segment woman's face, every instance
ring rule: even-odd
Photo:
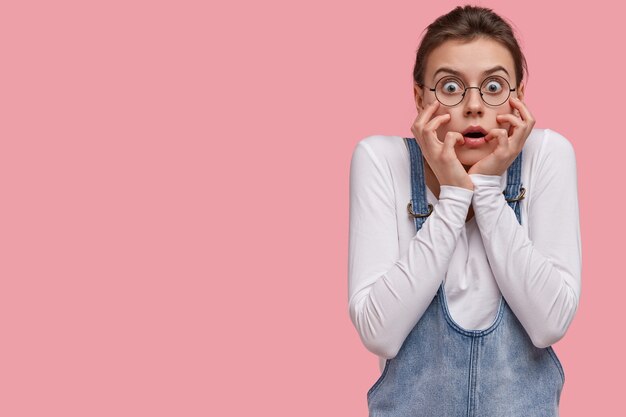
[[[437,99],[434,92],[430,91],[441,78],[448,76],[454,76],[462,81],[466,87],[478,87],[488,76],[497,75],[506,79],[513,89],[516,85],[514,59],[506,47],[489,38],[478,38],[470,42],[463,42],[456,40],[446,41],[432,51],[428,57],[424,79],[425,89],[415,85],[414,90],[417,109],[420,113],[424,108]],[[499,124],[496,120],[496,115],[513,113],[513,109],[508,100],[499,106],[490,106],[482,100],[478,89],[471,88],[467,90],[463,100],[457,105],[450,107],[440,105],[434,116],[450,113],[450,122],[441,125],[437,131],[438,138],[442,141],[449,130],[462,133],[471,127],[479,126],[487,132],[495,128],[509,129],[510,123]],[[455,145],[457,157],[464,166],[468,168],[492,152],[497,145],[497,139],[486,142],[467,141],[464,145]],[[510,95],[523,100],[523,84]]]

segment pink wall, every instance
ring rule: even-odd
[[[248,1],[217,7],[201,1],[114,1],[4,2],[0,15],[0,34],[2,51],[0,181],[2,196],[0,234],[0,416],[365,416],[365,393],[378,375],[377,359],[361,345],[347,312],[348,180],[350,155],[357,141],[371,134],[408,135],[415,115],[411,86],[413,56],[423,27],[459,3],[450,1],[382,3],[361,1]],[[531,68],[525,98],[540,128],[548,127],[566,136],[574,145],[578,160],[584,267],[581,306],[567,336],[555,346],[567,373],[561,408],[563,416],[613,415],[622,408],[621,378],[626,372],[620,344],[626,286],[617,235],[624,232],[623,182],[617,169],[624,167],[624,20],[616,2],[542,2],[478,2],[515,21]]]

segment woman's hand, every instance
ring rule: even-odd
[[[449,122],[451,115],[447,114],[441,115],[431,118],[439,106],[439,101],[434,101],[421,112],[418,115],[411,129],[429,166],[437,178],[440,185],[448,185],[466,188],[473,191],[473,184],[467,172],[457,157],[454,147],[456,143],[463,144],[465,140],[460,132],[448,132],[443,142],[438,139],[436,131],[443,124]]]
[[[509,101],[512,107],[519,112],[519,117],[513,114],[497,115],[496,119],[500,124],[508,122],[512,125],[508,132],[504,129],[492,129],[485,137],[485,141],[497,140],[497,146],[492,153],[477,162],[469,169],[468,174],[502,175],[520,153],[526,140],[530,134],[535,123],[534,118],[522,101],[512,97]]]

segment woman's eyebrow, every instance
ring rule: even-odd
[[[439,72],[447,72],[460,77],[462,76],[462,73],[453,69],[447,67],[443,67],[441,68],[440,68],[435,72],[433,76],[433,80],[434,80]],[[481,74],[484,75],[488,75],[495,72],[499,71],[503,71],[504,72],[510,77],[510,75],[506,69],[502,66],[499,65],[487,70],[486,70]]]

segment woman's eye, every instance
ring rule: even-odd
[[[491,93],[497,93],[501,91],[502,89],[502,85],[500,82],[496,80],[492,80],[487,83],[485,87],[486,92]]]
[[[457,82],[453,81],[448,81],[443,84],[443,91],[446,93],[456,93],[460,91],[461,89],[460,85]]]

